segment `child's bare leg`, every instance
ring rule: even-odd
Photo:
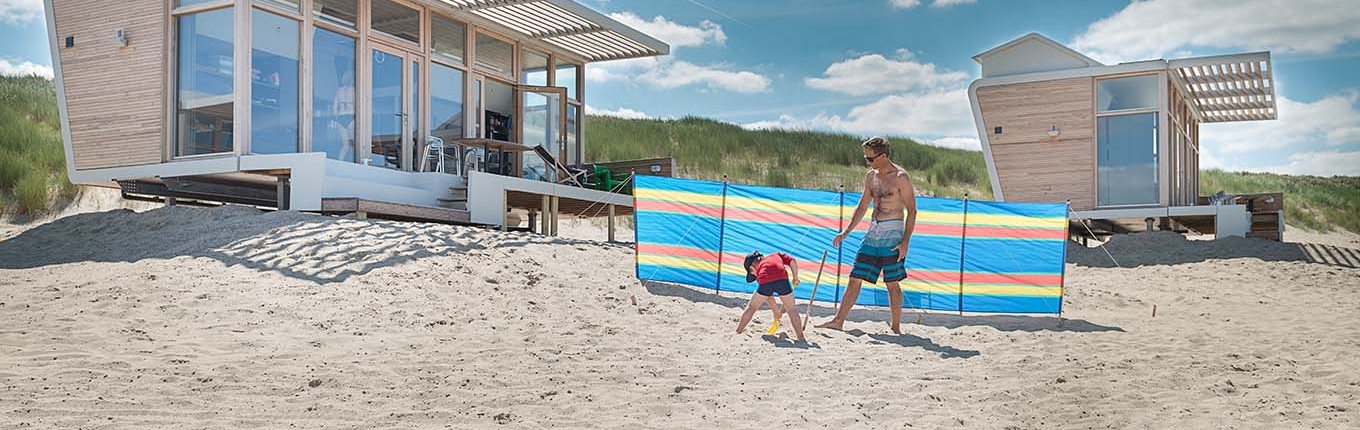
[[[773,296],[766,296],[765,303],[770,308],[773,315],[774,320],[777,321],[782,317],[782,311],[777,304]]]
[[[793,295],[783,295],[780,298],[795,330],[796,338],[800,341],[805,341],[802,324],[798,313]]]
[[[742,333],[761,304],[770,297],[757,294],[753,294],[749,302],[740,319],[739,324],[736,330],[737,333]]]

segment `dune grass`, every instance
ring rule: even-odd
[[[842,184],[849,191],[860,191],[863,187],[865,164],[859,144],[863,139],[857,136],[809,131],[771,130],[747,130],[735,125],[707,119],[691,117],[670,120],[648,119],[625,119],[610,117],[590,116],[586,118],[587,159],[606,161],[672,156],[677,159],[678,176],[719,181],[726,174],[731,182],[789,187],[834,190]],[[929,195],[961,197],[966,193],[975,198],[991,199],[991,192],[981,152],[935,147],[921,144],[910,139],[890,137],[893,160],[907,168],[918,190]]]
[[[28,214],[39,214],[49,211],[55,198],[74,196],[77,188],[68,181],[65,165],[65,158],[53,81],[34,76],[17,77],[0,75],[0,211]]]
[[[1343,176],[1325,177],[1235,172],[1228,172],[1215,169],[1201,171],[1201,193],[1209,195],[1221,190],[1231,194],[1265,192],[1283,192],[1285,196],[1285,223],[1319,231],[1344,230],[1360,233],[1360,177],[1347,177]]]

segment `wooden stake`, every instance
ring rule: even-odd
[[[829,250],[824,250],[823,256],[819,265],[819,270],[814,282],[814,287],[809,300],[806,313],[802,322],[802,329],[805,330],[807,325],[810,320],[811,311],[817,290],[824,267]]]
[[[1157,305],[1155,304],[1154,303],[1152,310],[1152,317],[1154,317],[1155,319],[1157,309]]]

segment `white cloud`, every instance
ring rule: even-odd
[[[976,150],[980,148],[965,88],[955,90],[887,95],[871,103],[853,108],[845,116],[820,114],[810,118],[800,118],[784,114],[778,120],[747,123],[742,126],[749,129],[800,129],[838,131],[859,135],[877,134],[912,137],[931,145]]]
[[[980,140],[976,138],[968,137],[945,137],[947,138],[930,139],[925,142],[927,144],[940,147],[980,151],[981,147]]]
[[[917,62],[909,50],[899,48],[895,58],[887,58],[878,54],[870,54],[831,64],[824,72],[825,77],[812,77],[804,80],[809,87],[857,96],[911,91],[928,90],[962,84],[970,75],[956,71],[939,71],[935,64]]]
[[[636,83],[662,89],[673,89],[691,86],[747,94],[764,92],[770,89],[771,79],[757,72],[736,70],[727,65],[700,65],[676,59],[674,49],[671,57],[660,58],[652,57],[597,63],[587,66],[585,77],[588,82],[599,83],[615,81]],[[612,18],[636,28],[670,44],[672,48],[695,47],[725,44],[727,37],[719,24],[704,20],[696,27],[673,22],[660,15],[648,20],[628,12],[610,14]]]
[[[651,36],[668,44],[673,48],[680,47],[694,47],[706,45],[710,43],[721,45],[725,44],[727,37],[720,25],[707,20],[701,21],[698,27],[688,26],[667,20],[664,16],[657,16],[649,21],[630,12],[610,13],[611,18]]]
[[[42,0],[0,0],[0,22],[20,23],[41,18],[44,14],[44,8]]]
[[[889,5],[895,9],[908,9],[913,8],[922,4],[922,0],[889,0]],[[978,0],[935,0],[931,3],[931,7],[938,8],[944,8],[957,5],[974,3]]]
[[[769,89],[771,82],[769,78],[753,72],[727,70],[722,66],[701,66],[682,61],[661,62],[661,67],[653,67],[636,78],[639,82],[663,89],[671,89],[694,85],[746,94],[765,92]]]
[[[52,79],[54,75],[52,67],[50,66],[41,65],[26,61],[17,63],[13,63],[6,59],[0,58],[0,75],[9,76],[20,76],[37,75],[45,78]]]
[[[586,107],[586,114],[593,115],[615,117],[627,119],[651,119],[655,117],[644,112],[626,108],[621,108],[613,110],[606,110],[598,109],[592,106],[588,105]]]
[[[1306,152],[1291,154],[1286,164],[1256,169],[1245,169],[1267,172],[1300,175],[1331,176],[1335,175],[1352,176],[1360,176],[1360,151],[1345,152],[1337,151],[1321,151],[1319,152]]]
[[[935,0],[931,6],[934,7],[941,8],[965,4],[971,4],[976,2],[978,0]]]
[[[785,114],[774,120],[758,121],[742,125],[749,129],[801,129],[834,131],[860,135],[886,135],[910,137],[929,145],[975,150],[980,148],[965,85],[969,75],[963,72],[941,71],[935,64],[919,62],[907,49],[899,49],[892,59],[878,54],[862,54],[855,58],[832,64],[826,70],[823,77],[806,79],[805,83],[810,87],[856,96],[883,95],[875,100],[852,108],[844,115],[819,113],[811,117],[801,117]]]
[[[1203,146],[1214,148],[1216,154],[1239,154],[1265,150],[1321,144],[1332,146],[1360,142],[1360,109],[1356,109],[1360,101],[1360,92],[1351,92],[1333,95],[1311,102],[1297,102],[1285,97],[1277,97],[1278,120],[1208,124],[1201,125],[1201,138]]]
[[[1101,61],[1111,63],[1161,58],[1184,48],[1203,47],[1266,50],[1282,53],[1328,53],[1348,41],[1360,39],[1360,8],[1348,0],[1148,0],[1133,2],[1115,14],[1093,23],[1071,43],[1072,47]]]

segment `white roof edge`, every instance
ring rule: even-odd
[[[1064,79],[1086,77],[1167,70],[1167,63],[1162,60],[1149,60],[1135,63],[1125,63],[1114,65],[1105,65],[1093,67],[1029,73],[980,78],[973,81],[972,86],[980,87],[1031,82],[1035,82]]]
[[[998,46],[971,57],[977,62],[981,63],[983,59],[1007,50],[1027,41],[1032,40],[1042,42],[1063,52],[1071,55],[1085,62],[1094,67],[1104,66],[1104,64],[1085,55],[1061,43],[1055,41],[1037,32],[1031,32]]]
[[[1269,61],[1271,57],[1269,50],[1253,52],[1230,54],[1181,58],[1168,60],[1170,67],[1185,67],[1207,65],[1213,65],[1232,62]]]
[[[641,44],[658,52],[662,55],[666,55],[670,53],[669,45],[653,37],[615,20],[573,0],[547,0],[553,4],[589,20],[609,30],[620,33]]]

